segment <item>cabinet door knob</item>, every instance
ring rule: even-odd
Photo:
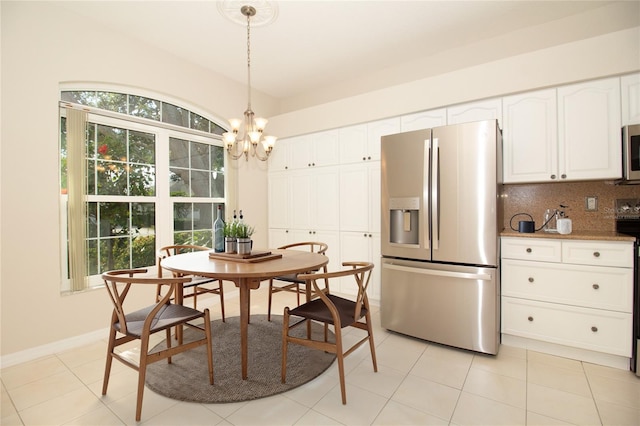
[[[528,321],[533,322],[533,320],[534,320],[532,316],[529,316],[528,319]]]
[[[596,257],[600,257],[600,253],[596,251],[596,252],[593,253],[593,256]]]
[[[370,160],[371,160],[371,156],[368,156],[367,159]]]
[[[532,251],[532,249],[531,248],[527,248],[526,251],[527,253],[531,253]]]
[[[594,284],[592,285],[593,289],[597,290],[598,288],[599,290],[599,284]]]
[[[567,178],[566,174],[562,174],[561,177],[562,179],[566,179]]]
[[[362,160],[365,161],[366,161],[366,157],[362,157]]]
[[[533,277],[529,277],[528,280],[531,284],[532,283],[534,282],[534,278]]]
[[[597,332],[598,330],[599,329],[595,326],[592,326],[591,329],[592,332]]]
[[[556,175],[554,174],[553,173],[550,177],[550,178],[555,180],[556,179]]]
[[[288,169],[288,166],[283,167],[286,169],[284,170]]]

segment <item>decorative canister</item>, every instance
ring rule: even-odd
[[[237,238],[237,253],[240,254],[251,254],[252,242],[251,238]]]
[[[237,251],[237,238],[233,237],[225,237],[225,253],[236,253]]]

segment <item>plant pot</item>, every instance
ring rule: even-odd
[[[237,251],[237,239],[234,237],[225,237],[225,253],[236,253]]]
[[[237,253],[240,254],[251,254],[252,242],[251,238],[237,238]]]

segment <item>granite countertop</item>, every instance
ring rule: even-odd
[[[499,236],[510,237],[537,238],[566,239],[579,240],[593,240],[616,241],[635,241],[634,237],[629,235],[620,233],[613,231],[574,231],[570,234],[549,233],[549,232],[540,231],[533,233],[521,233],[508,229],[503,229]]]

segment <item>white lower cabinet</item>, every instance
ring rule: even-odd
[[[589,351],[626,358],[631,356],[632,338],[633,282],[633,247],[632,242],[567,240],[502,237],[501,283],[502,287],[501,326],[503,342],[511,336],[582,350],[576,357]]]
[[[553,343],[626,357],[631,357],[632,330],[631,313],[626,313],[543,302],[533,300],[503,297],[502,316],[503,326],[501,332]]]
[[[329,270],[336,270],[336,268],[341,267],[341,263],[347,261],[359,261],[372,262],[374,266],[367,292],[369,298],[377,303],[380,299],[380,259],[381,255],[380,248],[380,233],[354,232],[340,232],[340,252],[341,258],[340,265],[335,265]],[[357,285],[352,277],[346,277],[341,279],[340,284],[340,292],[347,294],[356,294],[358,289]]]

